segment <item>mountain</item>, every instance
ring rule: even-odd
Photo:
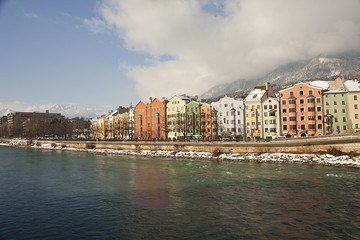
[[[275,90],[288,86],[298,82],[317,80],[332,80],[341,75],[345,76],[347,78],[360,78],[360,54],[345,54],[334,57],[319,56],[315,58],[307,60],[294,62],[278,67],[271,72],[261,77],[249,80],[239,80],[229,83],[217,85],[201,95],[201,98],[217,98],[224,95],[233,96],[245,95],[256,85],[263,85],[268,82],[275,86]]]
[[[108,112],[106,111],[97,109],[87,108],[74,104],[62,104],[64,105],[56,104],[45,104],[47,105],[33,106],[28,106],[24,107],[24,108],[11,110],[7,108],[1,109],[0,110],[0,116],[2,116],[6,115],[11,112],[19,111],[34,112],[44,112],[48,110],[51,113],[60,113],[65,116],[70,118],[77,117],[92,118],[103,115],[104,114]]]

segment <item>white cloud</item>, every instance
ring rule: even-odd
[[[26,12],[24,11],[23,13],[24,17],[29,18],[38,18],[38,15],[36,13],[30,12]]]
[[[334,54],[346,51],[358,51],[360,47],[360,2],[356,0],[316,0],[291,1],[285,0],[226,0],[222,1],[210,0],[187,1],[183,0],[104,0],[99,8],[99,17],[85,20],[86,24],[92,26],[95,31],[100,31],[105,28],[116,32],[126,43],[128,49],[149,54],[155,60],[145,66],[135,66],[127,69],[128,76],[132,78],[137,84],[136,88],[140,96],[144,98],[151,96],[161,97],[184,93],[198,94],[217,84],[244,78],[250,78],[266,73],[281,64],[311,57],[321,54]],[[173,56],[168,60],[161,60],[162,55]]]

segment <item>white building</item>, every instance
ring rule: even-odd
[[[134,140],[135,132],[135,124],[134,113],[134,109],[131,105],[130,107],[129,114],[129,136],[130,140]]]
[[[212,111],[212,115],[213,139],[217,139],[219,137],[229,137],[235,139],[245,139],[244,120],[245,122],[244,115],[244,104],[243,99],[239,98],[240,99],[236,99],[226,96],[215,102],[211,103]]]

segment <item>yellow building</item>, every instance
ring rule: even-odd
[[[257,86],[249,93],[244,102],[245,106],[245,122],[246,140],[249,141],[259,140],[259,139],[263,138],[262,115],[262,102],[266,100],[269,97],[276,97],[274,92],[268,83],[264,86]]]
[[[350,123],[351,123],[352,132],[360,132],[360,85],[359,81],[355,80],[348,80],[344,83],[348,93],[348,107]]]
[[[97,120],[97,125],[96,130],[97,128],[96,137],[97,139],[104,140],[105,138],[105,118],[103,117],[99,117]]]
[[[186,127],[185,122],[185,114],[186,104],[190,102],[190,98],[189,98],[185,96],[175,96],[171,98],[167,104],[167,113],[166,111],[167,117],[167,123],[168,139],[170,140],[174,140],[184,138],[185,134]]]

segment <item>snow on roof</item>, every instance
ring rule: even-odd
[[[245,99],[245,101],[257,101],[261,100],[261,99],[266,92],[265,87],[259,86],[261,87],[255,87],[248,95]]]
[[[358,80],[348,80],[344,82],[346,89],[350,92],[356,91],[360,91],[360,84]]]
[[[329,87],[329,83],[328,81],[316,80],[318,81],[307,82],[307,84],[308,84],[315,87],[321,88],[323,90],[327,90]]]

